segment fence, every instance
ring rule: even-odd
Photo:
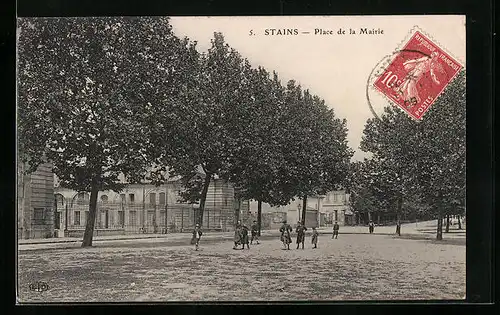
[[[103,202],[97,202],[97,209],[94,235],[133,234],[187,232],[192,231],[196,222],[196,218],[200,215],[199,210],[188,204],[155,204],[147,203],[139,204]],[[59,216],[65,218],[65,222],[64,227],[66,236],[72,236],[79,237],[83,234],[89,213],[89,205],[87,200],[78,200],[64,208],[64,214],[60,208]],[[234,212],[226,209],[214,208],[206,207],[203,216],[203,229],[207,230],[228,231],[233,229],[233,221]]]

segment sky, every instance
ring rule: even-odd
[[[294,79],[304,88],[324,99],[329,107],[333,108],[337,117],[347,119],[349,145],[355,152],[352,160],[359,160],[368,155],[358,149],[366,120],[373,117],[367,98],[367,81],[372,71],[380,61],[405,43],[412,29],[416,26],[436,44],[465,66],[466,39],[465,32],[465,16],[451,15],[445,16],[427,15],[425,16],[292,16],[258,17],[172,17],[170,21],[177,36],[185,37],[198,42],[198,50],[202,52],[208,49],[214,32],[221,32],[229,45],[235,49],[255,67],[262,66],[271,72],[276,70],[284,86],[289,79]],[[381,95],[369,89],[370,102],[378,114],[387,103]],[[298,35],[272,35],[271,29],[297,29]],[[360,34],[360,28],[374,30],[376,34]],[[343,29],[346,34],[338,34],[339,29]],[[357,34],[350,34],[350,29],[354,30]],[[320,29],[324,31],[315,34]]]

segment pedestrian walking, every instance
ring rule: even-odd
[[[253,240],[254,242],[255,240],[256,244],[259,244],[258,235],[258,225],[256,221],[253,221],[253,224],[251,226],[251,237],[250,244],[253,244]]]
[[[288,225],[286,220],[284,220],[282,225],[280,228],[281,235],[280,239],[285,247],[285,249],[290,249],[289,244],[292,242],[291,237],[292,228],[289,224]]]
[[[369,232],[371,235],[374,231],[374,225],[373,221],[370,220],[369,225]]]
[[[296,239],[297,245],[297,249],[299,249],[299,245],[302,244],[302,249],[304,249],[305,236],[305,232],[307,229],[300,221],[298,222],[297,223],[296,231],[297,235],[297,241]]]
[[[317,232],[316,227],[313,227],[312,230],[312,244],[314,245],[313,248],[317,248],[318,237],[319,235],[318,230]]]
[[[234,245],[233,249],[237,249],[237,247],[241,242],[241,231],[242,225],[240,220],[238,220],[235,227],[234,241]]]
[[[249,230],[247,226],[243,224],[241,227],[240,231],[241,235],[240,241],[242,246],[242,251],[245,247],[246,244],[248,249],[249,249],[249,238],[248,234]]]
[[[195,245],[195,250],[197,251],[199,247],[199,242],[203,232],[202,232],[199,224],[196,224],[194,229],[192,233],[191,245]]]
[[[338,238],[339,230],[339,225],[337,221],[336,220],[333,226],[333,231],[332,240],[333,238],[337,239]]]

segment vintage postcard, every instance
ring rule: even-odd
[[[465,300],[466,285],[466,209],[465,205],[466,129],[466,48],[465,15],[423,15],[419,16],[129,17],[21,18],[17,19],[17,303],[268,301],[352,301]]]

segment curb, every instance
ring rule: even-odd
[[[169,241],[183,240],[190,239],[190,233],[187,233],[181,237],[176,237],[172,238],[168,236],[145,237],[127,238],[120,238],[98,239],[94,239],[93,242],[121,241],[148,240],[158,240],[163,239]],[[59,244],[70,243],[77,243],[82,242],[82,239],[75,239],[73,240],[58,240],[42,242],[43,241],[27,242],[18,242],[18,246],[29,245]],[[214,238],[219,237],[225,239],[231,239],[234,237],[231,235],[205,235],[204,239],[205,238]],[[339,232],[339,235],[365,235],[363,234],[370,235],[370,233],[366,232]],[[280,236],[280,233],[272,233],[267,234],[262,234],[261,237],[265,237]],[[393,235],[396,233],[380,233],[374,232],[373,235]],[[327,232],[319,231],[319,235],[331,235],[333,232]]]

